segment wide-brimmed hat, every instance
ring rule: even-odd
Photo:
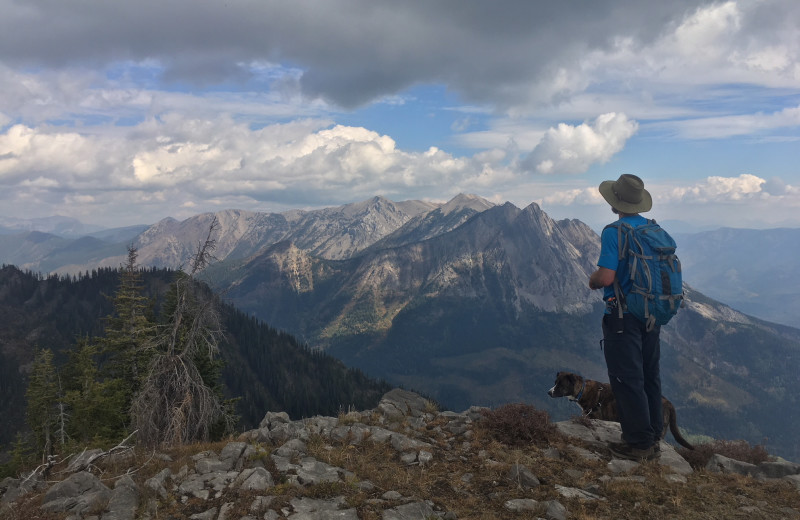
[[[645,212],[649,211],[652,207],[652,198],[649,192],[644,189],[644,182],[637,176],[630,174],[623,174],[615,181],[605,181],[600,184],[599,189],[600,193],[611,206],[621,212],[631,214]]]

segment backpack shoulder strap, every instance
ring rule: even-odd
[[[627,249],[629,246],[629,234],[633,231],[634,227],[626,222],[618,220],[605,226],[603,230],[610,228],[616,228],[618,233],[618,239],[617,243],[618,247],[618,260],[620,261],[626,257]]]

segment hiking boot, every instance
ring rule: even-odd
[[[645,449],[636,448],[626,443],[609,443],[609,449],[613,456],[623,459],[636,461],[647,460],[652,460],[660,456],[660,449],[658,453],[653,445]]]

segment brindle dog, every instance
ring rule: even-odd
[[[552,398],[566,397],[575,402],[580,406],[587,418],[619,422],[614,395],[609,384],[587,379],[571,372],[558,372],[554,386],[547,392]],[[666,398],[662,396],[663,421],[664,427],[661,436],[662,440],[666,434],[668,427],[677,442],[688,449],[693,450],[693,446],[683,438],[677,426],[676,412],[672,403]]]

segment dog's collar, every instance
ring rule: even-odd
[[[579,401],[580,399],[581,398],[586,386],[586,382],[584,379],[582,387],[580,391],[577,396],[572,400],[576,401]]]

